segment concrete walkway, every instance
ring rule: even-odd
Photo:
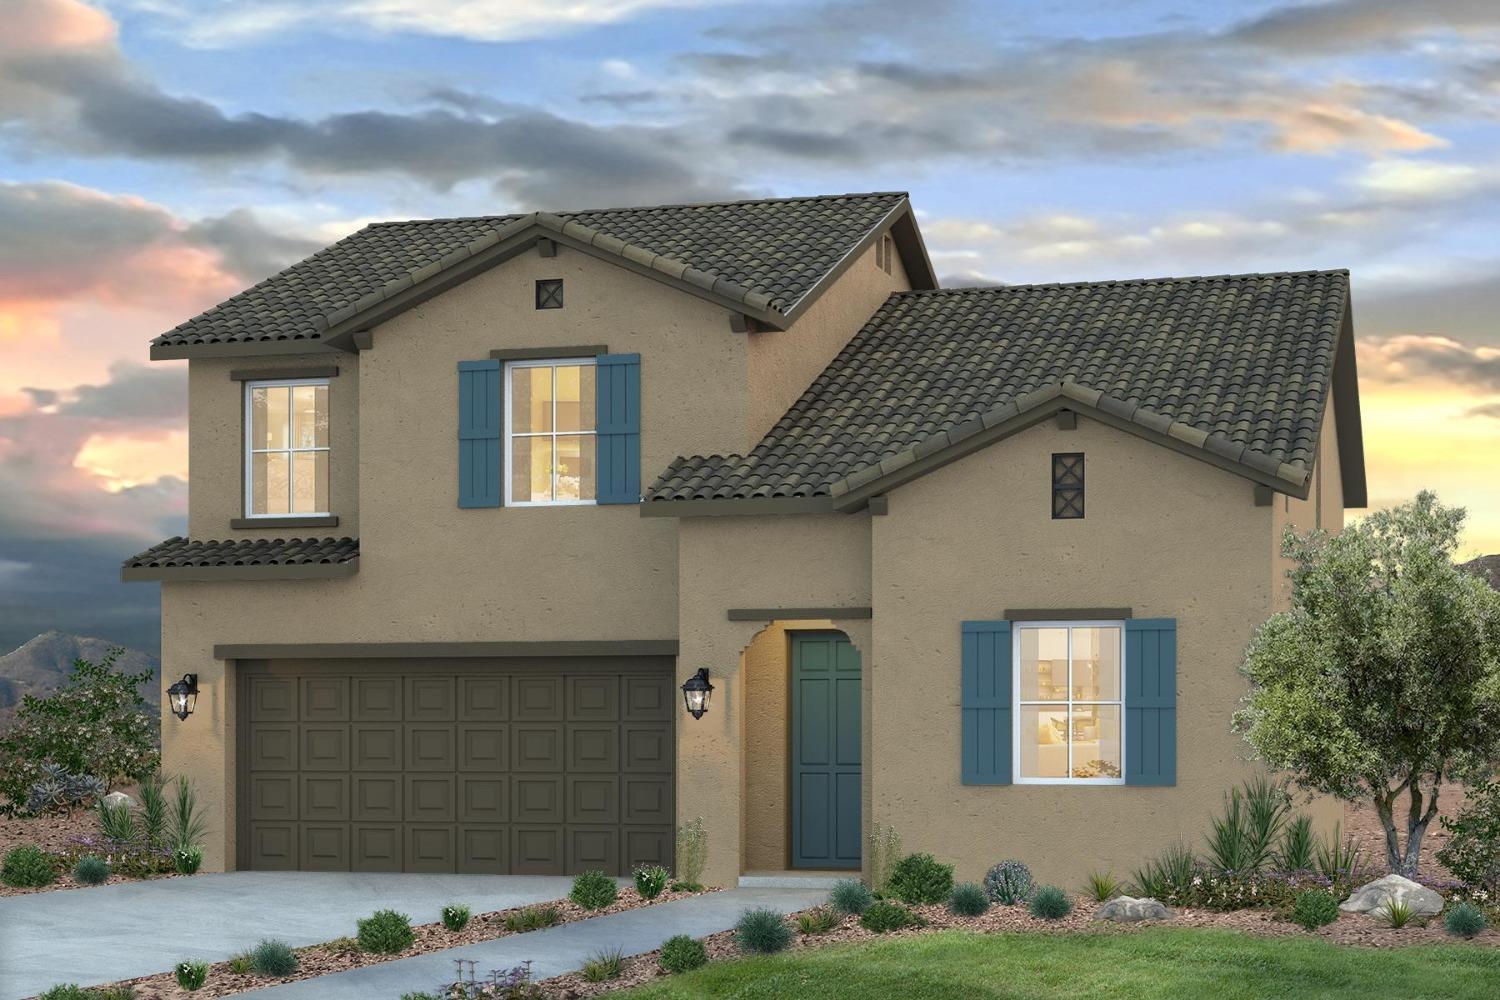
[[[424,990],[435,993],[440,983],[452,981],[456,958],[474,961],[481,978],[493,969],[509,969],[530,959],[534,978],[542,979],[579,969],[589,957],[604,949],[618,948],[627,955],[652,951],[677,933],[700,937],[733,927],[745,908],[770,907],[786,914],[826,900],[826,890],[758,888],[737,888],[497,939],[240,994],[258,1000],[396,1000],[405,992]]]
[[[468,903],[476,914],[565,897],[573,880],[563,877],[385,874],[237,872],[64,890],[0,898],[0,1000],[20,1000],[64,981],[86,986],[167,971],[182,960],[222,961],[272,936],[298,947],[356,933],[355,921],[385,907],[405,912],[417,923],[437,921],[442,906],[451,902]]]

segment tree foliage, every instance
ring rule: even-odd
[[[1466,775],[1488,774],[1500,759],[1500,594],[1453,563],[1465,511],[1443,506],[1426,491],[1412,502],[1372,514],[1336,535],[1316,531],[1301,537],[1288,528],[1281,550],[1291,561],[1291,608],[1265,621],[1252,639],[1243,669],[1253,686],[1235,721],[1258,756],[1274,769],[1288,771],[1302,788],[1350,801],[1372,801],[1385,829],[1387,861],[1394,872],[1415,872],[1424,834],[1436,813],[1440,786]],[[1407,795],[1404,846],[1395,821],[1398,797]]]
[[[13,727],[0,741],[0,789],[13,808],[25,806],[31,787],[43,777],[43,768],[50,764],[69,773],[97,778],[109,785],[128,780],[142,780],[159,766],[156,719],[138,689],[154,677],[150,671],[134,674],[118,673],[113,666],[123,650],[113,649],[98,662],[76,659],[71,673],[60,688],[47,696],[26,695],[19,707]]]

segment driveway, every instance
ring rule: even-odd
[[[87,986],[169,970],[185,958],[220,962],[272,936],[297,947],[355,933],[355,920],[385,907],[408,913],[416,924],[435,921],[443,904],[465,902],[477,913],[566,897],[571,878],[456,875],[239,872],[110,885],[0,898],[0,1000],[20,1000],[65,980]]]

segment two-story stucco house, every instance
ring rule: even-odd
[[[675,826],[701,815],[709,832],[709,881],[727,885],[746,872],[858,869],[871,826],[888,825],[972,877],[1002,857],[1022,857],[1044,877],[1075,882],[1087,868],[1126,870],[1175,838],[1195,837],[1248,766],[1229,718],[1245,687],[1237,669],[1251,631],[1285,599],[1276,542],[1284,526],[1340,528],[1344,509],[1366,503],[1348,274],[1336,271],[939,290],[907,197],[880,194],[374,224],[155,339],[152,357],[190,361],[190,530],[127,561],[124,578],[162,580],[164,675],[196,684],[194,711],[162,720],[166,769],[191,776],[211,812],[209,867],[554,873],[672,861]],[[687,711],[700,668],[713,688],[704,711]]]

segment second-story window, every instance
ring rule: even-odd
[[[596,455],[595,364],[592,358],[511,362],[505,369],[506,420],[505,501],[510,506],[591,504],[597,501]]]
[[[329,514],[329,474],[330,452],[328,409],[329,384],[326,378],[246,382],[245,513],[247,517],[278,517]]]

